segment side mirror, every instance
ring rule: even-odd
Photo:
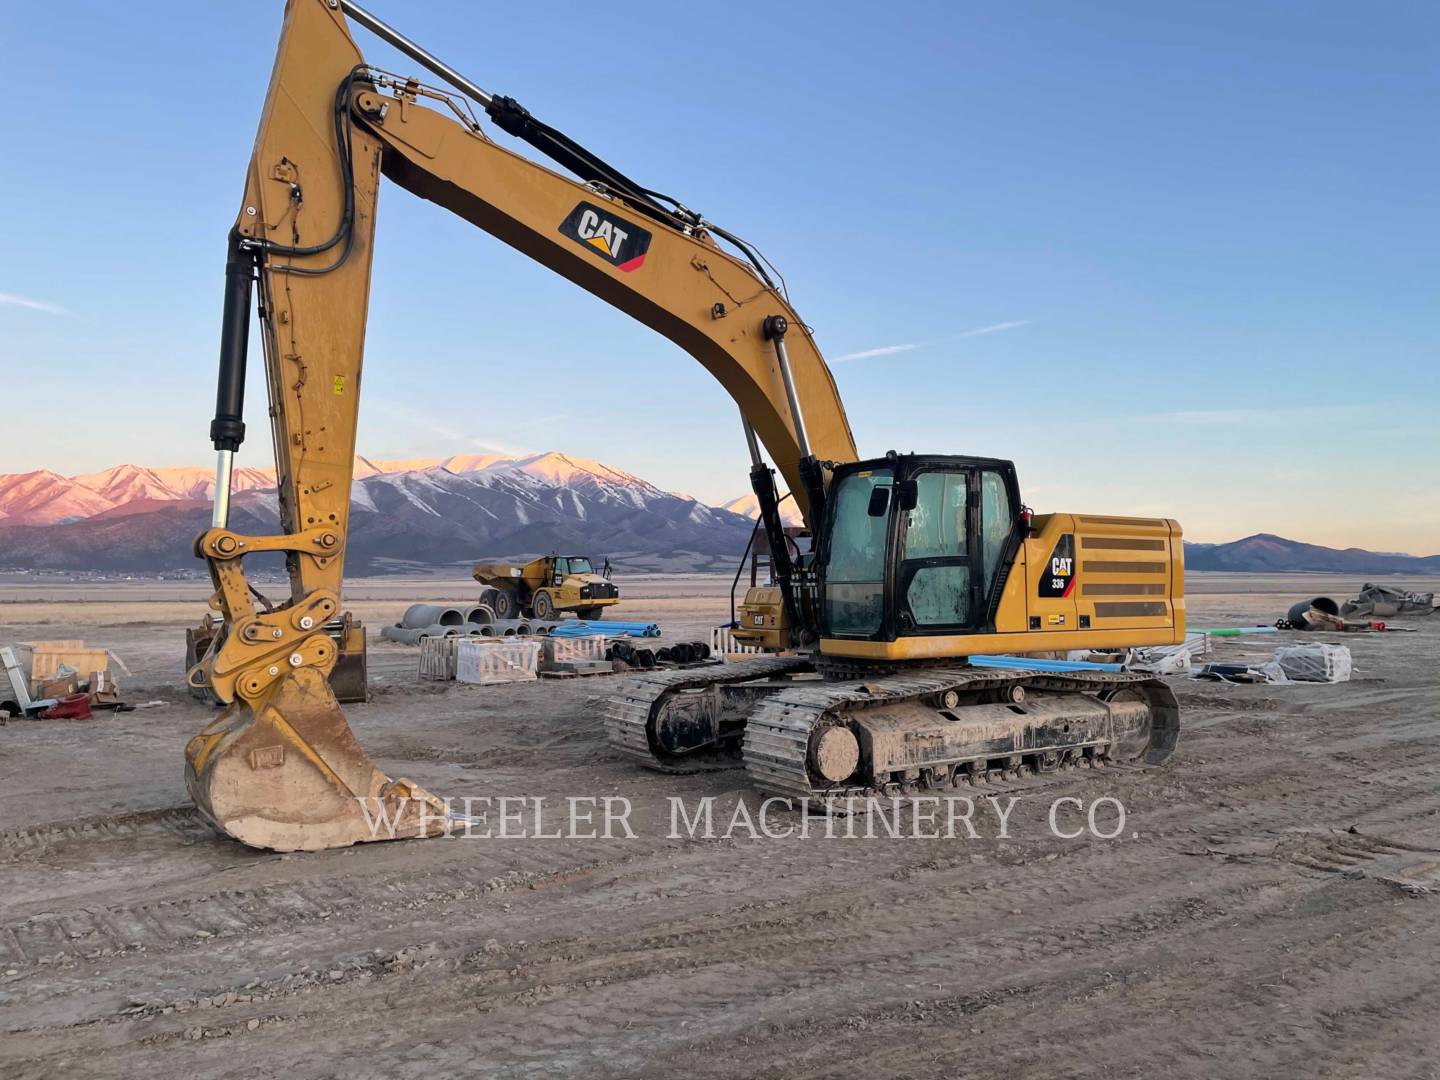
[[[918,504],[918,481],[914,479],[909,479],[899,482],[898,487],[899,510],[906,512],[915,509]]]
[[[888,511],[891,491],[889,486],[875,486],[871,492],[867,509],[868,516],[875,518],[884,517]]]

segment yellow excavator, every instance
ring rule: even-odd
[[[312,849],[434,833],[446,827],[442,802],[407,779],[386,777],[358,744],[326,680],[338,650],[325,628],[339,613],[380,178],[442,206],[670,339],[706,367],[738,405],[777,587],[748,596],[738,632],[784,651],[716,667],[631,679],[606,709],[611,743],[647,766],[684,771],[707,759],[737,757],[763,791],[816,798],[943,788],[993,777],[1118,761],[1156,765],[1171,755],[1179,728],[1175,698],[1161,681],[1123,672],[998,668],[967,657],[1175,643],[1184,638],[1182,531],[1172,520],[1075,514],[1034,515],[1024,504],[1012,463],[987,457],[892,453],[861,461],[830,371],[765,260],[745,241],[674,199],[634,181],[506,96],[490,94],[350,0],[290,0],[227,261],[216,414],[210,432],[218,456],[213,524],[194,544],[209,568],[223,627],[188,677],[230,705],[186,746],[186,783],[199,809],[222,832],[261,849]],[[243,399],[252,293],[256,289],[278,474],[282,530],[276,536],[243,535],[227,528],[232,459],[244,436]],[[245,555],[284,551],[292,587],[289,600],[258,610],[242,565]],[[369,66],[350,35],[353,21],[428,70],[444,87]],[[777,506],[777,469],[813,536],[803,556],[788,542]],[[486,122],[551,159],[568,177],[496,143]]]

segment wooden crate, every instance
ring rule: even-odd
[[[606,639],[598,634],[573,638],[563,637],[559,638],[549,637],[543,639],[543,666],[548,667],[555,665],[588,661],[601,661],[605,660]]]
[[[461,682],[478,685],[537,680],[541,642],[517,638],[466,638],[459,640],[456,651],[456,679]]]
[[[68,666],[77,673],[77,678],[83,678],[93,672],[108,672],[110,664],[109,650],[86,647],[82,639],[66,639],[27,643],[20,646],[22,666],[28,666],[32,694],[36,693],[40,683],[54,679],[61,666]],[[24,653],[28,653],[28,665],[26,659]]]

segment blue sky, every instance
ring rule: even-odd
[[[504,6],[371,0],[370,7],[488,89],[509,94],[648,185],[671,193],[759,245],[785,272],[794,300],[832,361],[862,453],[915,450],[1011,456],[1035,509],[1158,514],[1178,518],[1194,540],[1226,540],[1264,529],[1319,543],[1440,552],[1437,211],[1440,6],[1429,3],[734,3],[719,9],[553,3]],[[225,235],[234,217],[281,16],[280,2],[5,3],[0,4],[0,49],[14,92],[0,192],[1,472],[208,463]],[[744,492],[747,462],[734,407],[708,374],[671,344],[437,208],[392,187],[383,193],[359,446],[376,458],[549,447],[596,458],[712,502]],[[244,464],[270,464],[260,386],[253,386]],[[415,66],[356,30],[371,61],[407,73]]]

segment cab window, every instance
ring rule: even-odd
[[[966,555],[967,476],[963,473],[927,472],[917,476],[917,505],[908,513],[905,532],[904,557],[910,559]]]
[[[878,632],[883,615],[883,598],[890,497],[893,493],[893,475],[890,469],[875,469],[848,475],[839,480],[832,495],[834,517],[825,572],[825,608],[829,632],[839,635],[863,635]]]
[[[1012,529],[1015,515],[1010,503],[1009,493],[1002,474],[987,470],[982,473],[980,486],[982,591],[988,596],[999,570]]]
[[[968,623],[970,616],[970,568],[966,565],[942,565],[919,568],[912,577],[906,592],[906,604],[916,626],[953,626]]]
[[[917,475],[917,503],[907,516],[904,531],[904,560],[933,559],[959,560],[917,568],[906,585],[905,604],[915,625],[925,627],[962,625],[969,622],[971,605],[971,569],[968,561],[967,534],[968,476],[966,472],[931,471]]]

